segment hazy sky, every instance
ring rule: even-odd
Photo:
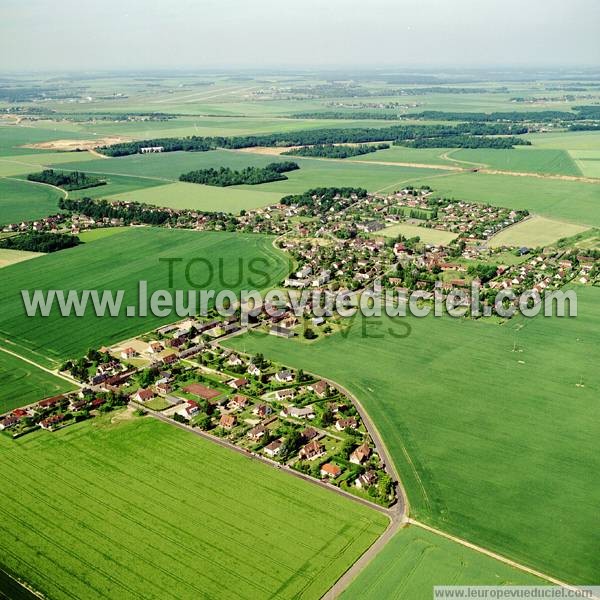
[[[174,67],[185,68],[287,66],[393,66],[584,65],[600,66],[600,0],[51,0],[0,0],[0,70],[39,69],[155,68]]]

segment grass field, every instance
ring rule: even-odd
[[[419,236],[422,242],[432,244],[447,244],[458,236],[450,232],[442,231],[430,228],[421,227],[405,223],[400,223],[376,232],[374,236],[395,237],[401,234],[407,237],[412,237]]]
[[[444,165],[455,166],[455,163],[441,156],[449,150],[436,148],[418,149],[400,146],[390,146],[390,148],[354,157],[350,160],[358,160],[362,162],[392,162],[421,164]]]
[[[553,220],[536,215],[504,230],[490,239],[488,245],[492,247],[506,246],[518,246],[537,247],[551,244],[564,237],[571,237],[589,229],[583,226]]]
[[[21,406],[64,392],[77,389],[66,381],[42,370],[12,355],[0,350],[0,414]]]
[[[29,155],[6,156],[0,157],[0,176],[22,175],[41,170],[45,168],[60,168],[63,163],[72,162],[75,160],[82,162],[93,160],[96,157],[86,152],[75,153],[69,152],[49,152]]]
[[[199,285],[219,291],[225,287],[232,290],[257,289],[276,283],[287,274],[287,266],[282,254],[271,246],[271,237],[247,234],[217,233],[144,228],[133,228],[126,232],[41,257],[33,261],[13,265],[2,270],[3,285],[0,289],[0,299],[3,309],[0,319],[0,337],[8,339],[19,348],[57,360],[78,355],[91,347],[110,344],[156,327],[162,323],[178,320],[177,316],[158,318],[149,313],[147,317],[126,317],[125,305],[137,305],[138,280],[147,280],[149,293],[157,289],[169,290],[168,265],[160,262],[159,258],[179,258],[183,260],[174,271],[173,289],[189,290],[184,273],[190,259],[204,259],[209,263],[190,266],[190,278]],[[20,294],[21,289],[124,290],[123,308],[119,317],[95,317],[90,306],[84,317],[61,318],[56,306],[48,317],[26,318]],[[251,259],[261,260],[253,267],[268,274],[268,278],[249,272]]]
[[[442,175],[412,179],[411,183],[418,185],[426,184],[431,186],[437,195],[519,209],[525,209],[546,217],[582,225],[600,226],[600,185],[596,184],[561,180],[542,179],[533,177],[476,173],[447,173]],[[392,185],[387,190],[394,189]]]
[[[149,188],[134,190],[109,196],[109,200],[133,200],[154,205],[182,209],[192,209],[204,211],[220,211],[237,214],[243,209],[247,210],[278,203],[282,196],[282,193],[249,189],[224,188],[190,183],[178,182]]]
[[[87,243],[95,241],[123,233],[130,230],[126,227],[111,227],[105,228],[96,229],[85,231],[77,235],[82,242]]]
[[[0,248],[0,268],[35,258],[44,255],[41,253],[15,250],[5,249]]]
[[[309,345],[256,334],[228,341],[227,345],[250,352],[259,351],[282,362],[334,378],[357,395],[383,436],[407,489],[413,516],[546,572],[575,583],[593,583],[600,568],[596,515],[600,496],[598,440],[600,423],[597,417],[600,377],[597,367],[600,354],[596,340],[600,334],[600,288],[578,287],[579,309],[577,318],[516,319],[504,325],[446,318],[357,320],[345,337],[339,333]]]
[[[558,149],[541,149],[529,147],[518,147],[514,149],[503,150],[499,149],[464,149],[448,151],[448,156],[456,161],[464,162],[466,167],[478,165],[492,169],[517,172],[581,176],[582,174],[576,163],[566,150]]]
[[[453,585],[543,585],[542,581],[502,563],[421,528],[410,526],[398,532],[395,536],[340,597],[343,600],[379,600],[383,598],[409,598],[413,600],[432,600],[434,586]]]
[[[58,213],[58,202],[61,197],[61,192],[48,186],[15,179],[0,178],[0,226],[25,220],[32,220]]]
[[[14,484],[0,490],[0,546],[5,564],[51,598],[224,598],[295,598],[318,599],[387,526],[387,519],[377,512],[164,423],[115,413],[50,434],[43,431],[15,441],[0,440],[0,474]]]

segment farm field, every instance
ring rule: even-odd
[[[0,248],[0,268],[35,258],[44,255],[41,253],[7,249]]]
[[[54,395],[77,389],[68,382],[30,364],[12,355],[0,350],[0,415],[17,407],[23,406]]]
[[[574,236],[589,229],[584,226],[553,220],[536,215],[513,226],[507,228],[491,238],[488,243],[489,247],[510,246],[518,246],[537,247],[549,245],[561,238]]]
[[[541,149],[529,147],[517,147],[513,149],[506,150],[496,149],[463,149],[447,151],[447,155],[450,159],[463,163],[465,167],[477,166],[506,171],[547,174],[582,176],[582,173],[571,156],[566,150],[545,148]]]
[[[434,585],[544,585],[541,580],[435,534],[415,526],[410,526],[398,532],[366,568],[340,596],[340,600],[379,600],[383,598],[409,598],[413,600],[432,600]]]
[[[95,241],[116,235],[122,233],[129,231],[129,228],[125,227],[111,227],[109,228],[103,228],[88,230],[79,233],[77,237],[83,242],[87,243]]]
[[[125,305],[137,305],[138,280],[147,280],[150,295],[156,289],[169,289],[167,264],[158,262],[160,258],[204,259],[210,262],[192,265],[189,276],[200,286],[216,289],[261,289],[281,280],[287,272],[287,265],[281,253],[273,248],[269,236],[143,228],[133,228],[126,232],[41,257],[35,260],[10,266],[2,270],[3,285],[0,291],[0,299],[3,309],[0,319],[0,336],[26,351],[38,353],[56,361],[81,354],[89,348],[113,343],[154,328],[166,322],[178,320],[177,315],[160,319],[149,312],[148,317],[126,317]],[[56,305],[49,316],[29,318],[25,315],[20,289],[101,290],[124,291],[123,309],[118,317],[95,317],[91,305],[83,318],[62,319]],[[189,290],[184,277],[186,262],[182,262],[180,268],[174,268],[173,289]],[[269,276],[249,273],[249,261],[255,258],[262,261],[254,266],[256,270]],[[212,268],[213,281],[208,285],[211,276],[208,265]]]
[[[600,430],[596,416],[600,377],[597,366],[600,356],[596,341],[600,331],[600,288],[578,287],[578,318],[518,318],[504,325],[447,318],[397,319],[356,319],[351,329],[308,344],[253,333],[227,342],[228,346],[253,353],[260,352],[281,362],[331,377],[355,393],[377,426],[395,462],[408,493],[413,517],[572,583],[593,583],[600,568],[597,533],[591,527],[600,498],[600,487],[595,476],[600,466],[596,445]]]
[[[225,212],[237,214],[243,209],[247,210],[278,203],[283,194],[275,192],[247,190],[230,187],[223,188],[219,187],[181,182],[175,183],[117,194],[108,198],[112,200],[133,200],[144,203],[180,209],[192,209],[210,212]]]
[[[60,169],[63,163],[76,161],[85,162],[96,158],[91,154],[86,152],[73,153],[69,152],[50,152],[27,155],[6,156],[0,157],[0,176],[24,175],[47,168],[55,168]]]
[[[0,177],[0,226],[25,220],[35,220],[58,212],[58,202],[63,194],[52,187],[20,180]]]
[[[74,597],[215,598],[295,598],[318,599],[328,588],[385,529],[388,519],[378,512],[245,457],[168,424],[120,411],[52,433],[40,432],[15,440],[0,439],[0,474],[15,483],[0,490],[2,521],[0,543],[4,563],[49,597],[58,599]]]
[[[546,179],[535,177],[474,173],[446,173],[433,177],[412,178],[411,185],[430,185],[437,195],[518,209],[526,209],[534,213],[550,218],[587,226],[600,226],[600,184]],[[390,186],[384,191],[391,191],[395,186]]]
[[[591,177],[600,178],[600,149],[596,150],[573,150],[569,152],[581,171],[586,177]]]
[[[431,228],[420,227],[416,225],[412,225],[407,223],[392,225],[376,232],[373,236],[396,237],[400,234],[406,237],[420,237],[422,242],[432,244],[447,244],[458,236],[450,232],[442,231]]]
[[[353,160],[364,162],[397,162],[402,163],[425,164],[453,166],[458,166],[451,161],[442,157],[447,150],[436,148],[419,149],[400,146],[390,146],[390,148],[377,151],[373,153],[357,156],[347,160]]]

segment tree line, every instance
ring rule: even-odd
[[[41,172],[27,175],[27,180],[52,185],[68,191],[90,188],[106,184],[106,181],[79,171],[68,172],[56,171],[52,169],[48,169]]]
[[[221,167],[217,169],[212,168],[195,170],[181,175],[179,181],[201,184],[223,187],[244,184],[253,185],[288,179],[283,173],[299,169],[300,168],[297,163],[290,161],[284,161],[267,164],[265,167],[256,167],[250,166],[238,171],[227,167]]]
[[[328,188],[316,188],[310,189],[300,194],[287,195],[280,200],[280,203],[287,206],[308,207],[315,214],[319,213],[324,214],[332,209],[335,211],[340,210],[349,205],[348,199],[355,195],[358,199],[367,197],[367,190],[363,188],[345,187],[330,187]],[[346,198],[346,202],[342,201]]]
[[[342,159],[354,156],[362,155],[375,152],[378,150],[386,149],[390,147],[388,143],[380,143],[373,145],[361,144],[357,146],[325,144],[320,144],[313,146],[304,146],[281,153],[284,155],[293,155],[307,157],[320,157]]]
[[[516,145],[531,145],[530,141],[520,138],[514,136],[500,137],[476,136],[472,135],[457,135],[455,136],[425,137],[421,137],[410,140],[398,140],[394,142],[394,145],[416,148],[463,148],[476,149],[480,148],[503,149],[511,149]]]

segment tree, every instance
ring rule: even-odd
[[[316,333],[310,328],[306,328],[308,329],[305,329],[303,334],[305,339],[311,340],[316,338],[318,337]]]

